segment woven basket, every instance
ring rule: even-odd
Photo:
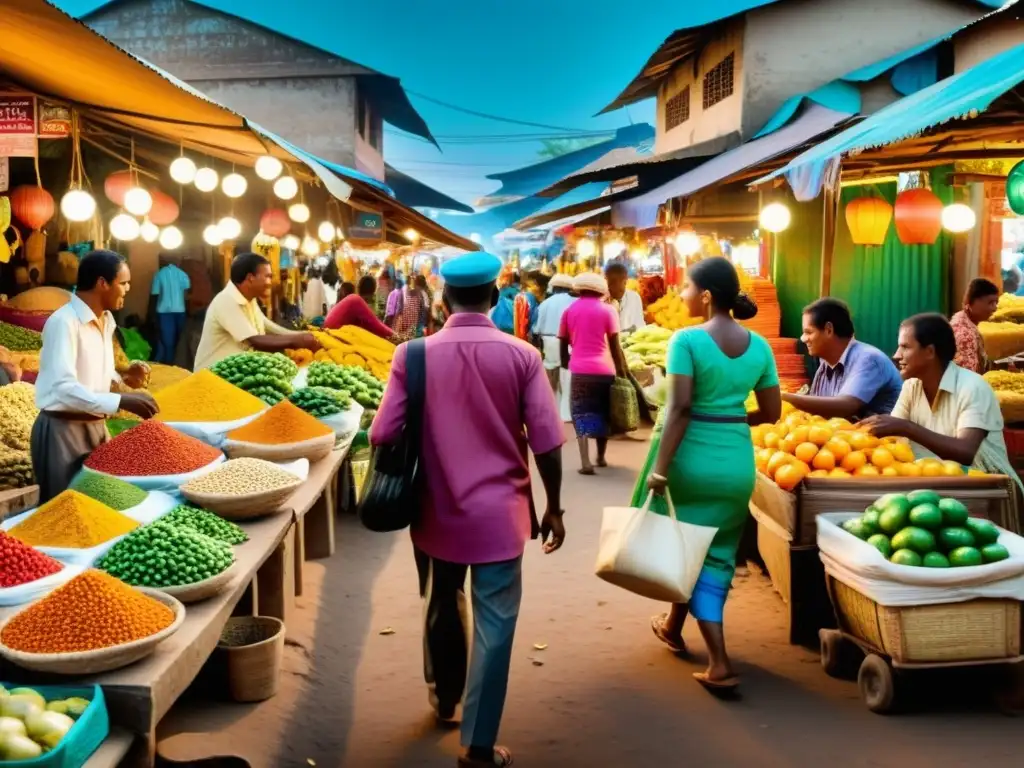
[[[249,616],[229,618],[225,625],[217,649],[226,657],[227,679],[232,699],[241,702],[265,701],[277,693],[283,656],[285,635],[283,622],[273,617]]]
[[[220,573],[207,579],[187,585],[159,588],[159,591],[172,596],[184,604],[195,603],[217,595],[227,587],[237,573],[237,561]]]
[[[626,378],[616,377],[611,387],[610,398],[610,419],[612,431],[616,433],[626,433],[634,431],[639,428],[640,414],[638,400],[636,392],[630,380]]]
[[[42,672],[69,675],[83,675],[100,673],[122,668],[140,660],[153,653],[159,644],[176,632],[185,619],[185,608],[176,598],[159,591],[142,587],[133,588],[165,604],[175,612],[175,618],[171,625],[159,632],[148,637],[113,647],[90,651],[63,653],[27,653],[11,649],[0,642],[0,657],[24,669]],[[18,614],[13,614],[0,625],[0,633],[7,623]]]
[[[1011,658],[1020,656],[1021,638],[1020,602],[1012,600],[982,599],[958,603],[900,607],[884,607],[831,576],[827,576],[829,590],[841,629],[885,653],[896,663],[942,663]]]
[[[203,493],[187,490],[184,486],[179,490],[182,495],[199,506],[213,512],[226,519],[233,520],[245,520],[265,516],[280,511],[283,504],[304,481],[296,478],[295,482],[280,488],[244,495],[238,495]]]
[[[333,433],[308,440],[297,442],[277,444],[264,444],[227,439],[222,448],[229,458],[251,457],[274,462],[289,461],[304,458],[312,462],[325,458],[334,448],[336,437]]]

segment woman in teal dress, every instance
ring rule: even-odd
[[[734,266],[724,258],[709,258],[689,268],[683,296],[691,316],[708,318],[706,323],[677,332],[670,341],[668,355],[669,397],[655,431],[649,454],[634,491],[632,506],[642,506],[649,492],[670,494],[678,520],[718,528],[689,604],[674,604],[668,613],[654,617],[651,625],[657,637],[679,654],[686,651],[681,632],[688,613],[695,617],[710,654],[708,669],[693,676],[710,689],[733,689],[739,682],[726,651],[723,628],[723,609],[734,574],[736,553],[745,526],[755,479],[754,455],[749,428],[751,424],[777,421],[781,413],[781,397],[772,349],[763,338],[743,328],[735,319],[749,319],[758,312],[754,302],[741,291]],[[750,392],[755,391],[759,409],[748,416],[744,404]],[[663,499],[656,499],[656,510],[667,514]]]

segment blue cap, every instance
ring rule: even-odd
[[[498,256],[482,251],[468,253],[454,258],[444,263],[440,269],[441,276],[447,284],[457,288],[467,288],[479,286],[496,281],[504,264]]]

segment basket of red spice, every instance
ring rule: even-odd
[[[227,433],[224,449],[230,458],[249,457],[271,461],[285,461],[304,458],[312,462],[326,457],[334,447],[336,438],[334,430],[287,400],[283,400],[248,423]]]
[[[177,631],[185,617],[185,608],[177,599],[161,592],[139,587],[134,588],[101,571],[90,568],[45,597],[6,619],[0,626],[0,657],[24,669],[68,675],[94,674],[124,667],[151,654],[161,642]]]

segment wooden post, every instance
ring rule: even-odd
[[[820,284],[819,296],[824,297],[829,295],[831,291],[831,279],[840,193],[837,176],[836,186],[826,186],[823,191],[823,225]]]

